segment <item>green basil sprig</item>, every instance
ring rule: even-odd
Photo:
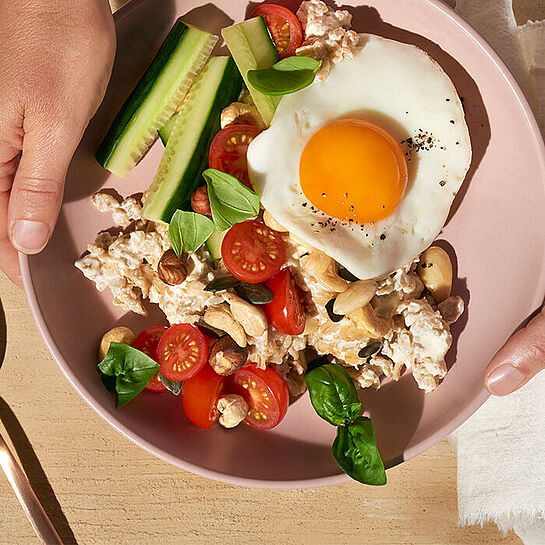
[[[145,387],[154,375],[158,372],[160,367],[158,363],[142,352],[128,345],[114,342],[110,344],[108,352],[105,357],[98,365],[98,370],[103,376],[103,382],[108,389],[116,394],[116,407],[121,407],[136,397]]]
[[[209,168],[202,173],[207,183],[208,195],[212,214],[212,218],[217,230],[221,232],[231,227],[235,224],[257,215],[259,213],[260,203],[259,196],[253,191],[242,184],[235,177],[217,170]]]
[[[387,481],[384,466],[377,447],[373,425],[369,417],[357,416],[351,423],[337,427],[337,435],[332,448],[333,455],[340,467],[352,478],[364,484],[375,485],[384,485]]]
[[[352,478],[364,484],[377,485],[386,484],[386,473],[377,446],[372,423],[370,419],[359,415],[361,407],[354,384],[347,372],[343,368],[331,363],[327,363],[314,368],[306,373],[305,378],[312,404],[318,415],[328,422],[338,427],[337,435],[332,447],[332,454],[343,471]]]
[[[361,412],[361,405],[354,385],[351,379],[344,369],[334,364],[329,363],[316,368],[305,375],[305,379],[309,392],[312,405],[320,417],[332,424],[338,426],[351,421]]]
[[[309,86],[314,80],[315,76],[321,65],[321,61],[316,60],[310,57],[299,56],[292,56],[281,60],[273,65],[271,68],[259,70],[252,70],[248,71],[247,76],[250,85],[263,94],[271,96],[276,96],[290,94]]]
[[[177,210],[173,216],[169,225],[169,239],[172,247],[177,256],[181,257],[183,251],[190,252],[196,251],[210,236],[214,230],[214,224],[209,218],[201,214],[187,211]]]

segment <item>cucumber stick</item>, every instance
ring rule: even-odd
[[[151,186],[143,213],[146,218],[151,220],[169,222],[176,209],[191,210],[190,201],[192,193],[198,186],[203,184],[202,173],[208,166],[208,152],[213,138],[220,128],[220,116],[223,109],[238,98],[242,87],[242,78],[232,58],[225,56],[210,58],[185,98],[175,119],[159,168]]]
[[[163,128],[159,129],[158,133],[161,140],[164,145],[166,146],[171,133],[177,118],[178,114],[174,114],[166,124]]]
[[[263,17],[259,16],[222,29],[222,35],[228,48],[232,55],[249,90],[251,96],[266,126],[269,126],[281,97],[264,95],[252,87],[247,80],[247,74],[249,70],[269,68],[279,60],[276,48],[272,41]]]
[[[157,131],[164,126],[174,113],[209,57],[218,37],[178,20],[168,35],[148,69],[122,107],[97,152],[96,159],[105,168],[121,178],[126,176],[145,154],[157,137]]]
[[[207,240],[205,244],[213,260],[222,259],[221,248],[224,237],[228,230],[222,232],[214,231]]]

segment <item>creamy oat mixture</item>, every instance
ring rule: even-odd
[[[297,49],[296,54],[300,56],[308,56],[323,62],[316,77],[320,80],[326,79],[332,69],[332,64],[336,64],[346,59],[352,59],[360,40],[359,34],[350,29],[352,16],[347,10],[334,10],[320,0],[309,0],[301,3],[296,15],[303,25],[305,39],[301,47]]]
[[[142,219],[141,196],[136,195],[123,200],[114,190],[103,190],[93,196],[92,202],[99,211],[112,213],[118,226],[98,234],[94,243],[88,245],[88,253],[76,262],[76,267],[102,291],[110,288],[114,305],[146,316],[144,299],[159,305],[170,324],[201,322],[226,331],[241,346],[249,346],[249,360],[264,368],[267,363],[277,364],[282,375],[286,378],[292,395],[299,395],[305,388],[303,377],[306,370],[307,348],[347,366],[355,382],[361,386],[379,388],[382,378],[399,379],[405,367],[410,369],[419,387],[427,392],[433,391],[446,373],[445,356],[452,342],[449,326],[463,311],[463,301],[454,295],[437,305],[424,292],[424,286],[417,272],[418,260],[377,281],[374,295],[367,307],[369,313],[363,317],[354,312],[335,322],[331,321],[325,305],[351,284],[336,275],[336,264],[331,260],[332,268],[325,277],[315,266],[316,262],[327,263],[328,257],[287,233],[288,263],[299,286],[304,290],[307,306],[307,320],[303,335],[289,336],[269,327],[262,310],[228,291],[215,293],[204,291],[205,286],[214,279],[228,274],[224,268],[213,261],[204,248],[187,255],[187,277],[180,285],[170,286],[160,279],[157,269],[162,255],[170,249],[167,226]],[[367,320],[371,319],[387,329],[384,335],[378,337]],[[362,357],[360,351],[369,344],[377,347],[373,354]]]

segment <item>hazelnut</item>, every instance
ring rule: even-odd
[[[181,284],[187,278],[187,270],[185,264],[185,260],[181,258],[178,258],[174,251],[170,249],[163,254],[158,264],[157,272],[161,280],[165,283],[172,286]]]
[[[216,373],[225,376],[233,374],[237,370],[245,364],[248,358],[248,349],[240,347],[228,334],[222,337],[212,346],[209,357],[209,363]]]
[[[194,212],[204,215],[208,216],[212,215],[208,193],[206,185],[203,185],[196,189],[191,198],[191,206]]]
[[[123,326],[117,326],[105,333],[102,338],[98,353],[99,357],[99,362],[103,360],[108,352],[112,342],[126,344],[130,345],[135,340],[136,336],[130,328]]]

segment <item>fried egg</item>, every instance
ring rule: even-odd
[[[324,82],[316,81],[301,91],[283,97],[269,128],[252,141],[248,150],[248,167],[251,180],[264,208],[284,227],[310,245],[326,253],[359,278],[377,278],[405,265],[427,248],[440,232],[471,163],[471,143],[462,105],[453,83],[438,64],[418,47],[362,33],[360,47],[354,59],[338,63]]]

